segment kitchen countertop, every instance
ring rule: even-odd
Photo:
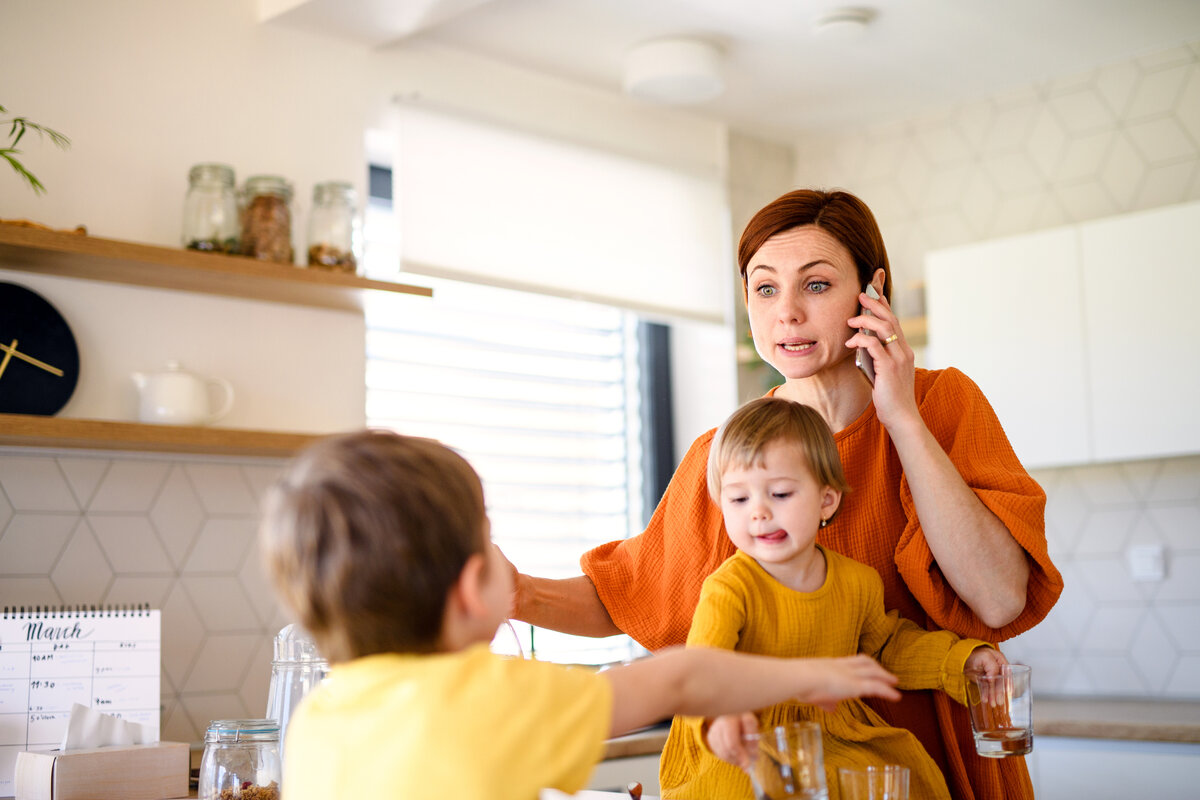
[[[1200,743],[1200,701],[1145,700],[1092,698],[1039,697],[1035,696],[1033,707],[1035,736],[1046,736],[1184,743]]]
[[[1184,743],[1200,743],[1200,701],[1140,700],[1097,698],[1036,697],[1033,706],[1035,735],[1079,738]],[[669,731],[669,724],[661,724],[608,740],[604,757],[608,759],[655,755],[661,752]]]

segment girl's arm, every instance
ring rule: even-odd
[[[833,710],[839,700],[870,695],[896,701],[901,696],[895,688],[896,678],[867,656],[858,655],[844,658],[783,659],[700,647],[666,649],[653,656],[602,672],[612,684],[614,696],[611,736],[620,734],[676,715],[713,716],[749,711],[793,699]]]

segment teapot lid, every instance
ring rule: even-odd
[[[274,662],[298,662],[325,663],[325,659],[317,650],[316,645],[309,633],[300,626],[294,623],[284,626],[274,639]]]

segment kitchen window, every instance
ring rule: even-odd
[[[590,547],[640,532],[645,520],[643,422],[642,392],[647,328],[633,312],[607,305],[447,280],[416,278],[434,288],[433,299],[373,292],[366,301],[367,424],[443,441],[467,458],[482,478],[494,540],[521,571],[546,578],[579,575],[579,556]],[[596,664],[632,658],[645,652],[625,635],[598,639],[569,636],[514,622],[522,651],[544,660]],[[397,278],[389,171],[372,167],[371,194],[365,216],[365,267],[369,277]],[[512,650],[512,634],[502,627],[496,646]]]

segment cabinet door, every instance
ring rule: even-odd
[[[1073,227],[1017,236],[929,253],[925,264],[928,330],[927,362],[933,367],[957,367],[974,379],[991,402],[1019,458],[1029,468],[1081,463],[1090,461],[1088,407],[1083,345],[1078,234]]]
[[[1091,411],[1094,422],[1094,455],[1097,460],[1118,460],[1177,455],[1200,452],[1200,326],[1196,323],[1200,306],[1200,203],[1188,203],[1080,225],[1084,271],[1083,295],[1087,330],[1087,363],[1092,378]]]

